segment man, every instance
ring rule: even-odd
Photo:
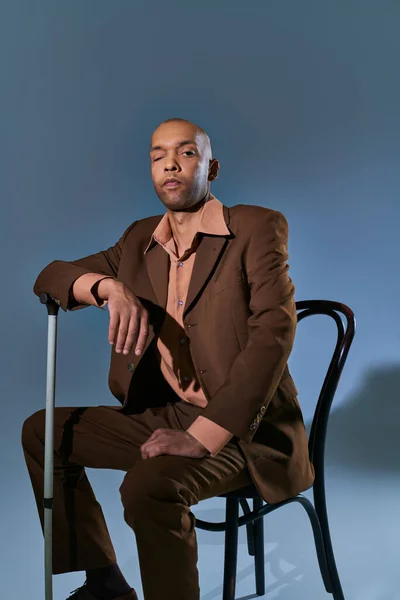
[[[313,483],[313,468],[309,461],[306,434],[295,388],[287,366],[295,335],[296,315],[293,284],[288,275],[287,256],[288,225],[282,213],[253,205],[224,206],[210,192],[210,183],[217,178],[220,163],[212,158],[210,140],[202,128],[179,118],[161,123],[152,136],[150,155],[153,186],[167,213],[134,222],[113,247],[74,262],[52,262],[39,275],[34,288],[36,294],[47,292],[67,311],[90,305],[108,307],[110,316],[108,338],[113,347],[109,379],[110,389],[123,407],[55,408],[54,534],[53,572],[86,571],[86,582],[70,596],[76,600],[125,600],[138,598],[119,570],[104,519],[83,467],[120,469],[127,472],[120,489],[125,519],[135,532],[145,600],[199,600],[195,519],[189,508],[197,502],[253,483],[267,502],[279,502],[306,489]],[[23,447],[42,523],[44,411],[37,412],[23,426]]]

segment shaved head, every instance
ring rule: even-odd
[[[201,127],[187,120],[179,118],[173,118],[164,121],[156,128],[152,135],[150,151],[152,177],[155,190],[162,203],[171,211],[182,211],[192,209],[195,205],[208,197],[210,190],[210,183],[218,177],[219,165],[217,160],[212,158],[212,150],[209,136]],[[167,181],[171,179],[176,181]]]
[[[165,124],[172,123],[180,123],[185,124],[191,128],[194,132],[195,136],[202,139],[203,151],[206,153],[208,161],[212,159],[212,150],[210,138],[206,131],[194,123],[185,119],[179,118],[172,118],[164,121],[159,125],[155,131],[160,127]]]

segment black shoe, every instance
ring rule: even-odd
[[[99,600],[89,592],[86,583],[80,587],[73,591],[68,600]],[[129,593],[115,597],[113,600],[138,600],[137,594],[133,588]]]

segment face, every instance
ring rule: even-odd
[[[197,130],[195,126],[189,123],[175,122],[169,122],[161,125],[157,128],[152,137],[150,156],[151,160],[151,171],[154,188],[157,195],[166,208],[172,211],[180,211],[189,210],[207,196],[211,181],[217,177],[219,165],[217,161],[211,159],[209,144],[203,134]]]

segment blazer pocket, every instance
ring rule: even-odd
[[[212,292],[216,295],[227,289],[231,288],[232,286],[240,284],[244,281],[244,277],[242,268],[239,268],[223,273],[215,280]]]

